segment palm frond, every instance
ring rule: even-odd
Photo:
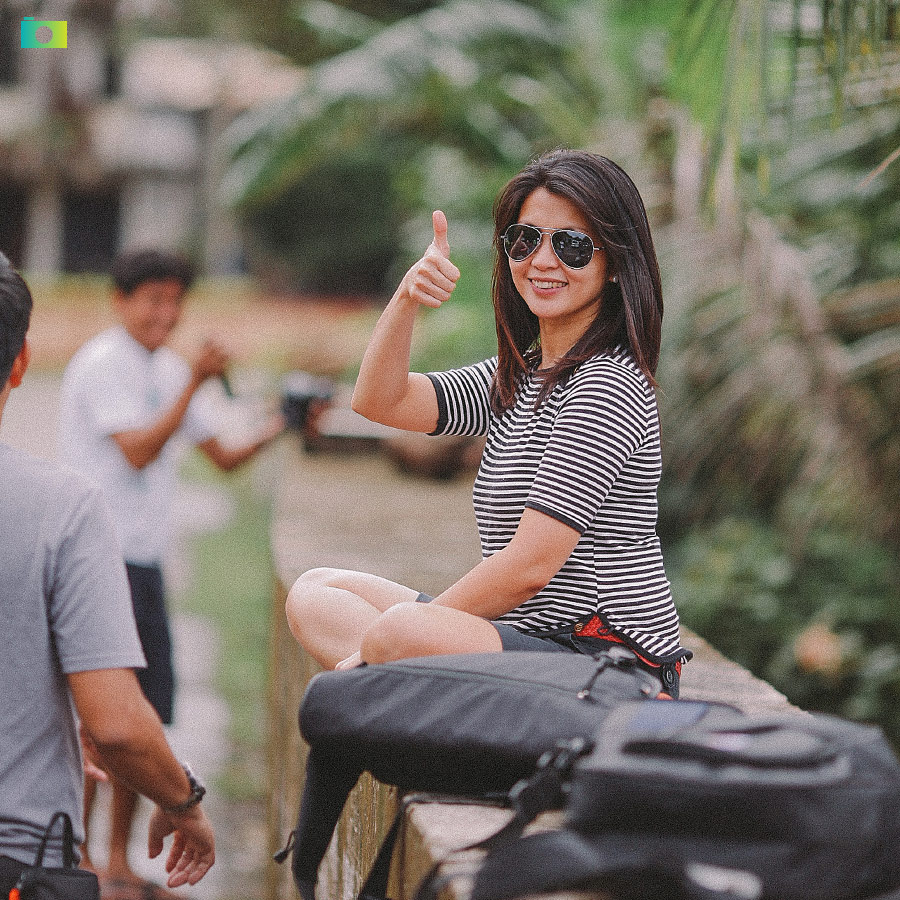
[[[294,17],[313,31],[324,42],[338,49],[344,50],[362,43],[376,34],[379,29],[379,23],[368,16],[348,8],[322,0],[306,0],[295,7]]]
[[[671,88],[675,96],[686,102],[706,128],[711,142],[709,185],[720,166],[734,166],[733,154],[740,153],[748,138],[757,145],[760,156],[759,172],[768,176],[768,159],[804,123],[827,121],[832,125],[841,124],[849,113],[880,106],[895,108],[900,89],[900,48],[896,5],[890,0],[731,0],[719,4],[701,0],[684,0],[681,21],[673,30]]]
[[[257,205],[273,199],[336,149],[371,139],[373,134],[406,134],[424,143],[430,140],[465,148],[466,152],[499,165],[514,166],[526,158],[542,135],[571,140],[585,135],[585,95],[563,77],[546,74],[560,71],[565,42],[560,24],[525,4],[502,0],[487,5],[469,0],[457,0],[383,28],[358,46],[311,67],[306,82],[291,100],[237,121],[225,137],[234,161],[221,187],[231,205]]]
[[[713,231],[702,233],[703,264],[690,257],[690,246],[679,247],[679,275],[671,273],[674,254],[661,253],[668,284],[679,280],[695,302],[678,308],[680,328],[668,336],[661,377],[667,475],[679,485],[678,500],[691,506],[683,512],[687,520],[727,514],[740,501],[781,522],[786,531],[800,541],[816,525],[834,522],[900,545],[900,487],[895,476],[900,449],[900,397],[894,388],[900,379],[900,316],[896,282],[842,294],[822,305],[809,277],[804,255],[784,240],[772,222],[757,213],[751,215],[731,289],[709,291],[710,255],[715,252],[724,260],[733,258],[734,248]]]

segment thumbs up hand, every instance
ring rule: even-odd
[[[448,223],[445,215],[441,210],[437,210],[432,213],[433,232],[434,236],[432,244],[445,258],[449,259],[450,249],[447,235],[448,233]]]
[[[449,259],[448,225],[446,217],[442,211],[435,211],[432,216],[433,228],[433,239],[422,258],[409,269],[401,284],[401,290],[411,299],[423,305],[436,308],[449,298],[460,276],[459,270]]]

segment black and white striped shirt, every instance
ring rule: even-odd
[[[626,349],[590,357],[534,411],[541,378],[530,372],[522,381],[514,405],[498,419],[490,410],[489,397],[497,357],[457,370],[429,374],[438,396],[439,418],[435,434],[488,436],[473,491],[474,508],[484,557],[508,545],[527,506],[573,527],[582,536],[571,555],[545,589],[498,619],[528,633],[548,632],[598,615],[613,632],[653,661],[669,661],[681,655],[678,622],[656,532],[658,483],[662,472],[659,421],[654,391]]]

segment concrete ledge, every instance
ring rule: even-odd
[[[477,560],[468,481],[429,483],[402,476],[381,458],[297,457],[295,476],[286,481],[273,525],[273,545],[278,582],[274,595],[270,718],[272,725],[269,762],[270,850],[277,851],[293,826],[301,791],[306,749],[297,730],[297,713],[304,688],[318,667],[297,647],[286,626],[283,610],[286,589],[302,571],[316,565],[334,565],[374,572],[420,589],[441,590]],[[394,900],[411,900],[427,869],[450,851],[495,831],[510,813],[472,804],[421,804],[410,808],[394,857],[390,889]],[[323,900],[350,900],[356,895],[398,807],[396,791],[365,775],[352,793],[321,871],[319,897]],[[750,713],[797,711],[781,693],[724,657],[699,637],[686,632],[684,642],[696,655],[683,671],[682,698],[727,702]],[[265,900],[286,900],[297,897],[286,867],[270,866]],[[553,815],[540,819],[537,827],[553,827]],[[602,900],[597,892],[587,896]]]

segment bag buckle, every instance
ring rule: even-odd
[[[566,783],[575,761],[592,750],[592,743],[583,738],[579,737],[558,744],[553,750],[547,751],[538,759],[536,770],[533,775],[516,783],[509,792],[509,802],[516,811],[517,816],[525,817],[529,822],[538,814],[547,809],[561,807],[565,794]]]

